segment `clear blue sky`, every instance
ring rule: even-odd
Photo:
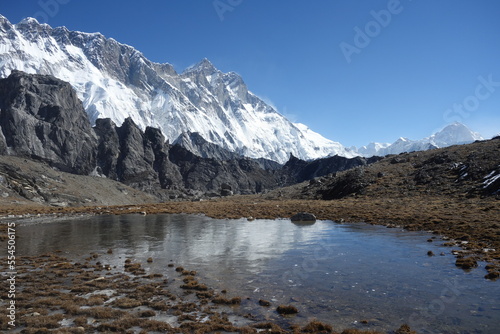
[[[417,139],[427,136],[453,121],[460,121],[487,137],[500,133],[500,1],[496,0],[358,0],[280,0],[179,0],[117,1],[42,0],[38,1],[2,1],[0,13],[14,23],[27,16],[32,16],[54,27],[63,25],[72,30],[98,32],[135,47],[152,61],[172,63],[179,72],[206,57],[223,72],[234,71],[242,75],[250,90],[276,106],[279,112],[346,146],[366,144],[371,141],[392,142],[401,136]]]

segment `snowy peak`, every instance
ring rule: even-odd
[[[40,25],[40,24],[36,19],[31,17],[28,17],[23,19],[15,26],[30,25]]]
[[[9,29],[10,29],[12,25],[11,24],[5,17],[0,14],[0,31],[5,32]]]
[[[431,140],[435,145],[439,147],[443,147],[458,144],[463,144],[470,143],[476,140],[482,140],[481,135],[472,131],[467,127],[463,124],[458,122],[454,122],[435,134],[428,138],[430,142]]]
[[[206,74],[211,74],[218,71],[212,63],[206,58],[203,59],[203,60],[196,64],[186,69],[183,73],[183,74],[191,72],[202,72]]]
[[[420,140],[409,140],[411,139],[401,137],[392,144],[371,143],[366,146],[361,147],[356,151],[361,155],[366,157],[375,156],[373,155],[384,156],[390,154],[397,154],[407,152],[419,151],[456,145],[469,143],[483,139],[480,134],[472,131],[462,123],[456,122],[448,125],[436,133]]]
[[[290,153],[302,159],[307,160],[333,155],[354,156],[353,152],[344,148],[341,144],[331,141],[308,129],[293,124],[273,108],[249,91],[242,78],[234,72],[222,73],[207,58],[178,75],[170,64],[153,63],[132,47],[118,42],[99,33],[87,33],[69,30],[63,27],[52,28],[33,19],[26,19],[14,26],[3,16],[0,21],[0,77],[6,78],[12,70],[51,75],[70,83],[77,92],[93,124],[97,118],[109,118],[119,126],[129,117],[142,129],[151,126],[159,128],[167,139],[173,142],[183,133],[197,133],[210,144],[217,145],[233,153],[254,158],[264,158],[283,163],[287,161]]]

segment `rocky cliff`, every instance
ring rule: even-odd
[[[93,132],[84,109],[75,92],[69,84],[50,76],[34,75],[28,75],[15,70],[8,78],[0,80],[0,153],[25,156],[48,162],[53,166],[65,171],[80,174],[89,174],[94,168],[96,164],[96,154],[97,138]]]
[[[54,168],[75,174],[103,176],[155,195],[161,199],[228,195],[257,193],[368,163],[364,158],[347,159],[339,156],[308,162],[292,157],[283,168],[274,162],[241,157],[200,138],[189,141],[197,143],[192,152],[180,145],[170,145],[159,129],[148,127],[144,131],[129,117],[119,127],[110,119],[97,119],[93,128],[85,111],[75,92],[69,84],[50,76],[28,74],[15,70],[7,79],[0,79],[0,154],[26,157],[44,162]],[[196,134],[190,134],[191,139],[196,138]]]

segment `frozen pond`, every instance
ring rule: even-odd
[[[301,313],[285,321],[303,323],[313,318],[330,323],[337,329],[352,327],[365,329],[394,330],[405,322],[420,333],[496,333],[500,327],[500,282],[492,282],[484,279],[484,264],[469,273],[455,267],[450,248],[440,246],[443,241],[426,242],[433,235],[364,224],[340,224],[330,221],[319,221],[311,225],[298,225],[286,220],[218,220],[196,215],[124,215],[120,216],[100,216],[43,224],[18,226],[18,255],[34,255],[61,250],[64,256],[79,260],[94,252],[102,254],[102,262],[122,266],[125,258],[133,258],[143,263],[151,256],[155,262],[143,266],[150,272],[167,274],[167,264],[174,263],[199,272],[199,280],[218,290],[226,289],[232,294],[247,298],[240,307],[232,308],[235,313],[256,315],[260,319],[283,320],[275,312],[275,308],[263,308],[255,302],[262,298],[276,304],[294,304]],[[431,251],[437,256],[428,256],[427,251]],[[105,254],[112,247],[113,254]]]

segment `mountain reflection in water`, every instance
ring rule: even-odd
[[[200,280],[219,290],[225,289],[250,300],[232,311],[244,314],[250,313],[271,319],[280,319],[272,308],[264,308],[251,301],[262,299],[298,306],[300,313],[290,322],[305,322],[312,317],[334,324],[337,328],[356,327],[383,330],[393,330],[405,322],[421,333],[459,332],[494,333],[500,325],[500,283],[483,280],[485,270],[480,268],[467,273],[455,267],[450,248],[440,247],[439,238],[428,244],[429,234],[362,224],[339,224],[329,221],[318,221],[313,224],[294,224],[287,220],[218,220],[196,215],[124,215],[120,216],[100,216],[43,224],[18,226],[18,255],[36,255],[61,250],[65,256],[79,261],[93,252],[100,253],[103,262],[121,267],[125,258],[133,258],[144,264],[149,256],[155,261],[143,266],[152,273],[166,273],[169,262],[199,271]],[[429,250],[446,256],[427,256]],[[361,321],[367,321],[369,325],[360,325]],[[105,253],[111,247],[113,254]]]

